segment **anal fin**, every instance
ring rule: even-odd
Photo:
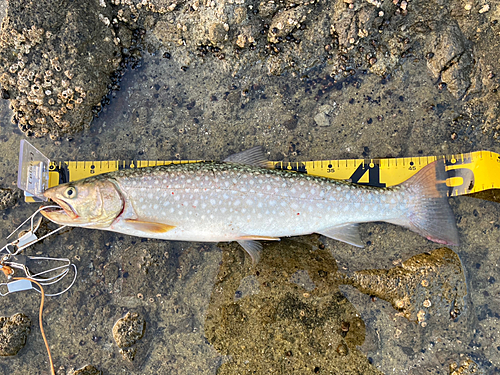
[[[126,219],[125,221],[127,225],[128,225],[135,230],[141,231],[147,233],[165,233],[175,228],[175,226],[162,223],[151,222],[132,219]]]
[[[316,232],[327,237],[337,240],[359,247],[365,247],[360,237],[357,223],[348,223],[346,224],[324,229]]]

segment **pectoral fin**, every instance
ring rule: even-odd
[[[148,233],[165,233],[175,228],[176,227],[171,225],[160,223],[150,222],[132,219],[125,219],[125,223],[135,230],[136,230]]]
[[[325,229],[317,232],[318,233],[327,237],[331,238],[359,247],[365,247],[360,237],[358,229],[358,224],[354,223],[355,224],[349,223]]]

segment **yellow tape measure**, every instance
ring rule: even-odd
[[[380,187],[387,187],[396,185],[406,180],[425,166],[439,158],[435,156],[427,156],[423,157],[390,158],[378,159],[356,159],[295,162],[269,162],[273,168],[292,171],[341,180],[349,180],[355,183]],[[500,154],[488,151],[478,151],[476,152],[444,156],[445,163],[449,176],[447,183],[449,187],[448,196],[454,196],[476,193],[491,189],[500,189]],[[123,169],[149,167],[161,165],[199,162],[202,160],[176,161],[164,161],[117,160],[113,161],[71,161],[51,162],[49,166],[49,187],[55,186],[61,183],[74,181],[99,174]],[[26,197],[26,202],[35,202],[31,197]],[[480,196],[481,198],[492,199],[485,196]],[[493,200],[497,200],[495,196]]]

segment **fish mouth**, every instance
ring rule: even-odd
[[[79,215],[75,211],[72,206],[62,200],[55,198],[50,199],[60,207],[58,208],[47,208],[41,211],[41,214],[48,219],[56,223],[61,224],[73,223],[79,219],[81,219]]]

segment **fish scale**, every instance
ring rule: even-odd
[[[205,162],[189,164],[180,164],[116,171],[48,189],[45,195],[61,206],[63,210],[44,211],[44,215],[56,223],[91,228],[102,229],[144,237],[175,240],[213,242],[226,241],[238,241],[256,261],[261,246],[255,240],[277,240],[281,237],[317,233],[358,246],[363,246],[357,230],[357,223],[383,221],[406,227],[434,241],[447,244],[458,244],[458,236],[453,215],[446,197],[446,175],[442,161],[431,163],[401,185],[389,188],[377,188],[285,171],[264,169],[262,159],[253,149],[230,157],[224,162]]]

